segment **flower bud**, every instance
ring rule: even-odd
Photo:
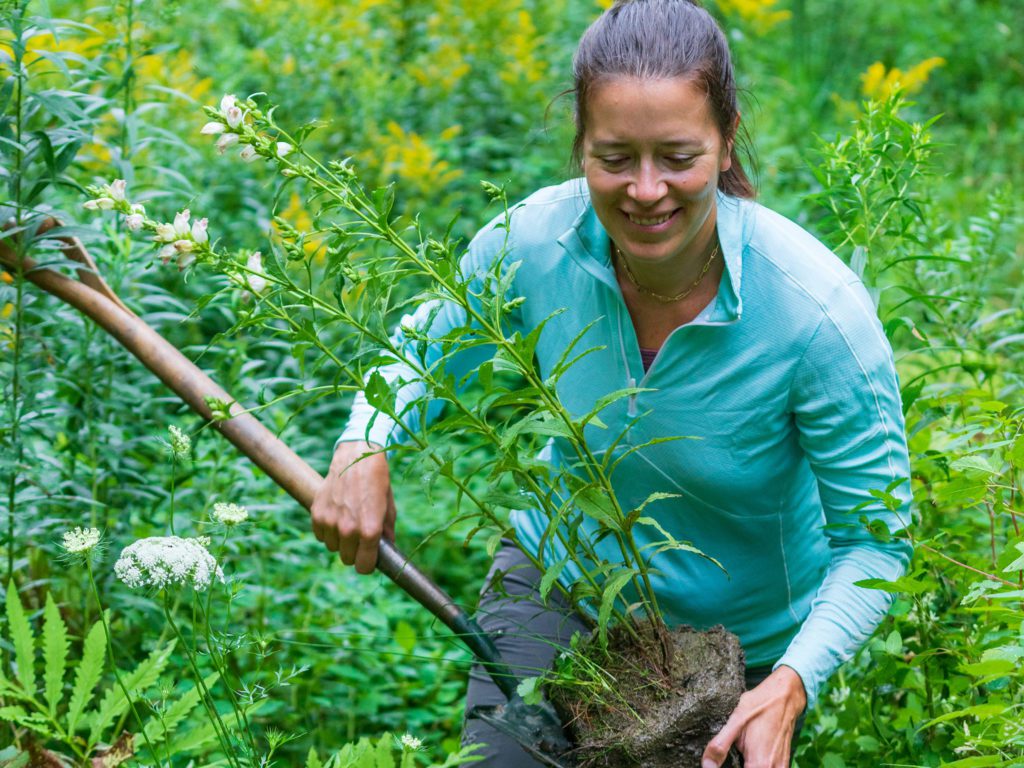
[[[267,281],[262,275],[262,257],[260,251],[255,251],[249,256],[246,266],[249,271],[258,274],[247,274],[246,279],[247,284],[254,294],[260,294],[267,288]]]
[[[216,121],[212,121],[206,123],[200,130],[200,135],[214,135],[222,133],[225,131],[225,126],[223,123]]]
[[[156,225],[155,232],[155,239],[159,242],[173,242],[177,237],[175,228],[172,224],[166,223],[161,223]]]
[[[239,136],[234,133],[224,133],[216,142],[215,146],[218,151],[223,154],[224,151],[235,144],[239,142]]]
[[[292,152],[294,148],[293,145],[287,142],[276,142],[276,152],[277,156],[282,158],[286,156]]]
[[[207,232],[208,222],[208,218],[203,218],[193,222],[191,229],[191,236],[195,243],[200,244],[205,244],[208,240],[208,236]]]
[[[86,201],[82,204],[83,208],[89,210],[94,211],[99,209],[99,205],[96,199]]]
[[[190,228],[189,224],[190,212],[188,208],[184,209],[175,216],[174,225],[174,231],[178,239],[190,237]]]
[[[246,145],[239,154],[240,158],[247,162],[252,162],[259,158],[258,157],[255,147],[251,145]]]
[[[100,210],[110,210],[114,208],[115,202],[111,199],[107,197],[100,197],[94,201]]]
[[[172,245],[176,252],[181,253],[188,253],[194,250],[196,245],[193,241],[185,239],[178,239]]]

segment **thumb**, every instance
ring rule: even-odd
[[[703,754],[701,768],[720,768],[726,760],[730,749],[738,737],[742,727],[741,722],[734,712],[719,733],[710,741]]]

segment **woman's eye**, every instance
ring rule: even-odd
[[[610,168],[620,168],[626,165],[629,158],[626,156],[618,155],[600,156],[600,160],[605,167]]]
[[[694,162],[694,157],[689,155],[669,155],[665,158],[668,164],[677,167],[685,167],[690,165]]]

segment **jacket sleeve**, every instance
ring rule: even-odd
[[[432,339],[438,339],[466,324],[466,311],[454,303],[435,299],[423,303],[412,313],[403,317],[391,337],[395,347],[403,355],[376,368],[395,394],[395,411],[399,418],[397,422],[371,405],[363,391],[356,394],[346,426],[335,444],[348,441],[365,441],[385,447],[401,441],[416,425],[433,420],[442,409],[442,402],[432,401],[423,414],[419,406],[424,401],[425,387],[413,367],[429,368],[437,365],[443,354],[440,342],[433,341],[425,345],[418,338],[425,334]],[[494,219],[474,237],[460,263],[463,274],[473,277],[474,290],[478,290],[497,259],[506,255],[508,250],[506,231],[501,225],[504,220],[503,214]],[[447,357],[445,361],[446,371],[460,380],[482,362],[488,354],[488,347],[476,346]]]
[[[906,539],[886,538],[882,527],[892,534],[910,526],[909,460],[899,391],[892,351],[863,286],[857,281],[836,289],[797,367],[789,398],[801,445],[815,475],[825,518],[825,531],[832,554],[825,576],[803,625],[777,664],[790,666],[801,676],[811,708],[824,681],[868,639],[891,605],[892,596],[883,591],[855,586],[864,579],[896,580],[906,571],[912,551]],[[869,531],[862,518],[874,524],[876,535]]]

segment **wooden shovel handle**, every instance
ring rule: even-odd
[[[20,258],[20,270],[26,279],[82,312],[109,333],[203,418],[212,422],[213,426],[307,510],[323,478],[177,349],[128,309],[101,278],[92,259],[78,238],[54,237],[66,256],[85,266],[77,271],[81,280],[74,280],[27,257]],[[413,565],[389,542],[382,539],[379,546],[377,568],[459,636],[476,656],[494,673],[495,667],[504,679],[500,686],[514,690],[514,683],[491,640],[450,597]],[[19,269],[19,258],[7,237],[0,240],[0,263],[10,269]],[[230,404],[231,418],[215,420],[206,398]],[[46,232],[60,225],[50,218],[36,232]]]

